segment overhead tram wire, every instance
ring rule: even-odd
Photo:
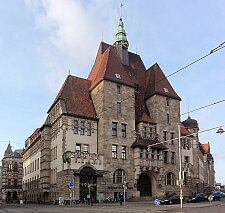
[[[159,80],[155,82],[156,84],[174,75],[191,66],[207,57],[220,50],[224,48],[225,46],[225,42],[223,42],[215,48],[211,50],[210,51],[209,53],[202,57],[181,68],[174,72]],[[98,115],[108,110],[109,109],[113,108],[118,103],[114,104],[113,104],[105,109],[103,109],[100,113],[99,111]],[[129,96],[124,99],[121,100],[120,103],[129,99],[130,98],[135,97],[135,92],[133,95]]]

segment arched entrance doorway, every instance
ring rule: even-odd
[[[6,202],[9,203],[11,200],[11,192],[9,191],[8,190],[6,198]]]
[[[137,190],[140,191],[140,196],[152,196],[152,185],[151,180],[147,174],[143,173],[139,176],[137,187]]]
[[[83,201],[86,199],[93,198],[96,200],[96,190],[97,176],[95,170],[89,167],[84,167],[80,172],[80,200]]]
[[[15,190],[13,193],[13,200],[17,200],[17,192]]]

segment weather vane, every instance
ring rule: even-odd
[[[122,18],[122,7],[125,5],[121,3],[120,6],[120,18]]]

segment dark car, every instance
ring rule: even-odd
[[[180,203],[180,196],[178,195],[175,195],[171,196],[171,197],[160,200],[160,204],[176,204]]]
[[[208,200],[210,201],[214,201],[222,199],[221,198],[221,196],[219,192],[214,192],[208,196]]]
[[[198,194],[197,194],[193,196],[187,198],[187,202],[205,202],[206,200],[206,196],[202,193]]]
[[[225,197],[225,193],[220,191],[219,193],[220,193],[221,198],[224,198]]]

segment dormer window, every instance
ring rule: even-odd
[[[167,93],[170,91],[166,88],[164,88],[164,91]]]
[[[116,73],[115,75],[117,79],[121,79],[121,78],[120,74],[118,74]]]

